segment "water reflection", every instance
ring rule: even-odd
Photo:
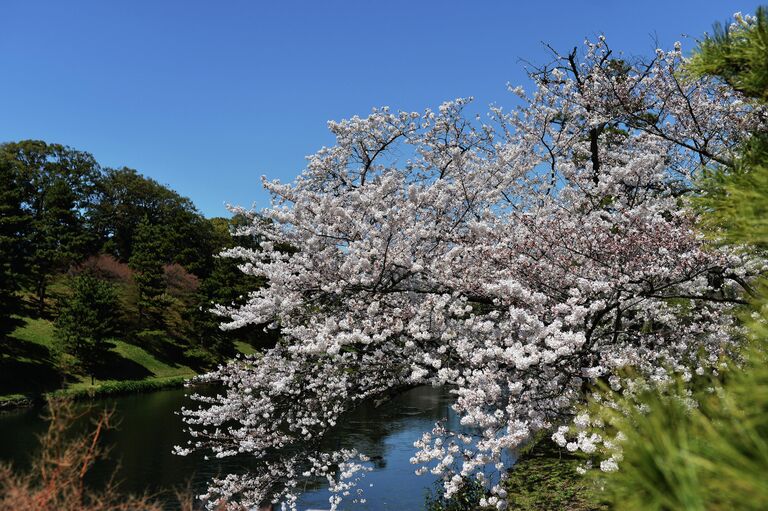
[[[117,477],[123,491],[137,493],[148,491],[160,495],[170,510],[173,506],[173,490],[191,485],[194,491],[201,492],[212,477],[230,472],[248,470],[248,460],[234,458],[205,461],[201,453],[179,458],[171,453],[172,446],[186,442],[182,420],[176,413],[183,405],[191,405],[183,389],[97,400],[93,404],[99,409],[114,407],[120,428],[106,433],[105,441],[114,446],[109,460],[94,467],[89,484],[100,486],[117,466]],[[342,418],[335,433],[326,441],[328,447],[355,448],[373,458],[375,470],[367,474],[362,483],[367,504],[344,502],[343,509],[374,511],[419,509],[423,507],[425,493],[435,480],[433,476],[416,476],[409,460],[414,453],[413,442],[437,421],[447,417],[449,426],[458,427],[458,420],[450,408],[451,396],[445,389],[421,387],[406,392],[377,407],[365,403]],[[0,460],[11,461],[17,466],[28,467],[31,452],[36,446],[36,435],[44,432],[46,424],[40,417],[41,410],[32,408],[0,414]],[[325,487],[308,488],[300,500],[300,509],[313,508],[328,509],[328,495]]]

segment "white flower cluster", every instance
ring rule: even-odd
[[[503,471],[502,455],[539,430],[566,423],[595,380],[606,379],[616,389],[630,389],[616,371],[627,366],[659,383],[669,379],[669,372],[710,371],[731,342],[731,315],[723,314],[740,301],[740,291],[758,264],[716,247],[694,232],[695,215],[684,205],[701,165],[728,165],[733,148],[758,121],[751,108],[723,84],[705,81],[685,82],[678,71],[683,60],[681,49],[658,51],[650,62],[633,64],[612,53],[604,39],[586,43],[583,56],[558,56],[559,65],[532,73],[533,91],[514,90],[526,103],[510,113],[494,108],[488,125],[469,120],[462,113],[468,100],[458,100],[420,114],[379,109],[368,116],[328,124],[337,144],[310,157],[305,171],[291,184],[265,180],[274,202],[243,234],[257,234],[264,240],[259,250],[232,249],[226,255],[241,259],[243,272],[264,277],[270,285],[252,292],[244,306],[218,306],[228,329],[255,323],[281,329],[279,345],[257,357],[237,360],[199,379],[224,385],[216,397],[197,396],[200,406],[183,412],[192,439],[179,453],[203,449],[217,456],[249,455],[264,462],[256,473],[213,481],[209,500],[251,505],[283,499],[292,506],[301,477],[331,476],[332,506],[352,488],[351,470],[362,467],[348,453],[322,452],[321,442],[345,411],[365,399],[418,384],[448,385],[456,394],[455,410],[472,436],[448,430],[441,424],[419,441],[413,460],[419,471],[442,474],[448,496],[460,490],[465,477],[474,477],[492,486],[487,503],[503,510],[507,499],[502,486],[483,475],[489,465]],[[573,439],[556,432],[556,439],[571,449],[594,450],[599,439],[584,428]],[[603,470],[615,470],[617,459],[605,460]],[[588,419],[575,417],[577,429]]]

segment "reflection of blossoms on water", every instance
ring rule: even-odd
[[[204,459],[204,453],[193,453],[186,457],[172,455],[172,446],[185,440],[181,419],[176,413],[181,406],[189,404],[182,389],[145,394],[131,395],[102,399],[80,404],[84,410],[92,404],[95,410],[115,409],[115,418],[120,424],[120,428],[105,433],[105,439],[112,447],[109,460],[95,466],[87,483],[97,487],[116,470],[121,490],[130,493],[152,492],[171,511],[178,505],[174,490],[189,485],[196,494],[204,493],[210,480],[223,474],[250,470],[253,461],[246,456]],[[323,442],[326,449],[353,449],[368,454],[371,459],[366,464],[372,471],[365,471],[364,476],[339,507],[351,511],[396,511],[423,508],[425,491],[438,479],[430,474],[418,478],[408,459],[414,454],[413,444],[425,429],[446,416],[451,427],[458,427],[458,420],[450,405],[454,399],[445,389],[427,386],[414,389],[378,405],[372,401],[366,402],[343,416],[333,431]],[[15,442],[0,442],[0,460],[13,462],[17,466],[24,466],[37,442],[36,434],[44,432],[46,424],[41,418],[39,409],[31,408],[0,414],[0,438],[13,438]],[[329,509],[328,480],[323,477],[314,477],[299,489],[297,508]],[[145,449],[135,449],[137,439],[141,439]],[[215,394],[215,388],[198,390]],[[86,414],[83,418],[84,425],[90,420]]]
[[[378,406],[373,403],[368,403],[344,415],[327,445],[334,448],[353,447],[361,452],[370,453],[372,471],[366,473],[357,489],[363,490],[362,499],[356,491],[350,493],[349,500],[344,501],[342,508],[352,510],[385,510],[418,509],[423,507],[425,492],[434,481],[434,477],[417,477],[410,459],[414,451],[413,445],[425,428],[446,417],[453,425],[458,425],[458,419],[450,407],[454,399],[446,389],[427,386],[410,390]],[[299,508],[327,509],[329,502],[328,490],[323,486],[304,493],[298,499]],[[359,502],[351,502],[356,498]]]

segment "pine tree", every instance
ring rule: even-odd
[[[141,327],[158,327],[162,322],[162,315],[165,301],[163,296],[165,289],[163,266],[164,262],[163,253],[163,238],[160,226],[150,224],[145,217],[137,226],[134,238],[133,251],[129,261],[129,266],[134,272],[134,279],[138,292],[138,317]]]
[[[95,372],[109,350],[109,346],[106,341],[114,331],[115,318],[117,307],[117,297],[112,285],[91,275],[84,274],[74,278],[71,284],[73,295],[62,307],[56,322],[55,335],[62,351],[76,358],[79,364],[90,377],[93,385]]]
[[[92,200],[96,181],[100,173],[99,166],[90,154],[57,144],[29,140],[13,143],[3,144],[0,148],[3,157],[14,166],[22,184],[22,203],[31,216],[30,222],[28,263],[31,285],[37,297],[38,312],[41,316],[44,312],[48,284],[51,276],[85,257],[92,246],[93,238],[86,225],[85,212]]]
[[[26,241],[30,218],[22,205],[22,188],[19,177],[14,166],[0,154],[0,354],[4,351],[8,340],[8,336],[17,326],[18,321],[14,320],[13,315],[20,312],[22,300],[18,292],[25,275],[25,255],[27,250]]]

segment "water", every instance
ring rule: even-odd
[[[242,461],[231,459],[206,461],[198,454],[182,457],[171,454],[172,446],[183,444],[186,440],[181,419],[176,413],[182,406],[191,404],[182,388],[146,394],[131,395],[93,401],[96,409],[113,408],[119,423],[118,429],[106,432],[105,442],[113,446],[109,460],[94,466],[89,483],[97,487],[116,469],[121,491],[133,493],[156,492],[171,510],[173,491],[190,485],[197,494],[204,489],[208,480],[215,475],[242,469]],[[450,408],[451,396],[445,389],[421,387],[408,391],[376,408],[371,404],[362,405],[346,416],[329,442],[339,447],[353,447],[374,458],[374,471],[367,474],[361,484],[365,491],[366,504],[352,503],[351,498],[342,505],[342,509],[368,511],[422,510],[426,492],[435,481],[434,475],[416,476],[409,460],[415,451],[412,443],[439,420],[445,418],[455,427],[457,418]],[[37,447],[36,435],[44,432],[47,424],[40,418],[41,408],[30,408],[0,414],[0,460],[11,461],[18,467],[28,467],[30,455]],[[301,497],[299,508],[327,509],[329,495],[325,486],[308,489]]]

